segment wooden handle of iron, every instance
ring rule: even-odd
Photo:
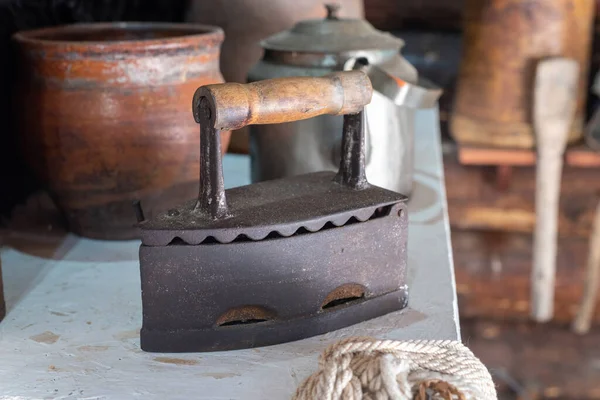
[[[302,120],[326,114],[334,115],[351,114],[361,111],[371,100],[373,90],[369,77],[363,71],[348,71],[335,73],[322,77],[291,77],[270,79],[247,84],[229,83],[201,86],[194,95],[193,110],[195,120],[199,123],[199,109],[201,100],[206,97],[214,122],[214,128],[225,130],[232,130],[255,124],[275,124]]]

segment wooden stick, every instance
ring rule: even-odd
[[[596,301],[600,276],[600,201],[597,206],[590,236],[586,274],[584,285],[584,290],[579,310],[571,329],[576,333],[583,334],[589,331]]]
[[[575,109],[579,67],[576,61],[558,57],[541,60],[537,67],[534,91],[533,122],[536,135],[538,156],[536,170],[536,227],[534,237],[534,248],[532,278],[532,294],[531,311],[533,319],[539,322],[545,322],[551,319],[553,315],[554,292],[557,246],[558,208],[563,161],[563,154],[566,147],[568,133],[572,122]]]
[[[537,157],[535,150],[493,148],[489,147],[477,147],[462,145],[458,145],[458,158],[461,164],[466,165],[499,166],[535,166]],[[596,152],[587,144],[579,144],[568,146],[565,152],[565,165],[578,168],[596,168],[600,167],[600,146]]]

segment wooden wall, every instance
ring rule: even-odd
[[[529,278],[532,254],[532,234],[535,224],[534,202],[535,196],[535,169],[531,167],[515,167],[508,187],[501,189],[497,188],[494,168],[460,165],[452,152],[445,155],[445,168],[450,219],[451,223],[461,317],[491,317],[518,320],[529,319]],[[566,166],[562,181],[559,220],[559,242],[557,266],[556,321],[566,323],[570,322],[577,308],[581,294],[587,257],[588,238],[596,205],[600,198],[600,172],[595,168],[578,168]],[[600,302],[596,311],[596,320],[600,323]]]
[[[596,168],[565,167],[562,182],[559,221],[559,237],[555,299],[555,319],[547,324],[530,323],[530,278],[533,242],[532,237],[535,221],[534,207],[535,173],[533,166],[515,168],[507,186],[499,188],[495,169],[490,167],[459,165],[454,146],[446,146],[444,157],[446,183],[462,334],[462,339],[491,371],[502,395],[501,399],[600,399],[600,301],[595,302],[594,327],[590,333],[580,336],[570,332],[570,325],[578,309],[583,287],[588,249],[588,240],[593,214],[600,195],[600,171]]]

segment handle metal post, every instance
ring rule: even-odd
[[[207,98],[200,98],[198,113],[200,125],[200,141],[201,145],[200,164],[200,184],[199,197],[196,206],[196,210],[199,210],[214,219],[226,218],[229,214],[225,191],[222,164],[220,129],[214,127],[214,115],[210,108]]]
[[[334,180],[338,183],[343,184],[354,189],[363,189],[369,186],[366,176],[365,169],[365,115],[364,110],[356,114],[348,114],[344,115],[344,119],[342,145],[342,155],[339,170]]]

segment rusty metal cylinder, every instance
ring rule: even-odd
[[[569,142],[577,141],[582,137],[594,12],[594,0],[467,0],[465,6],[463,58],[460,70],[450,128],[453,136],[460,144],[499,147],[530,148],[535,147],[535,137],[531,121],[533,80],[536,63],[543,57],[560,56],[576,59],[580,66],[580,73],[576,112],[569,134]]]

